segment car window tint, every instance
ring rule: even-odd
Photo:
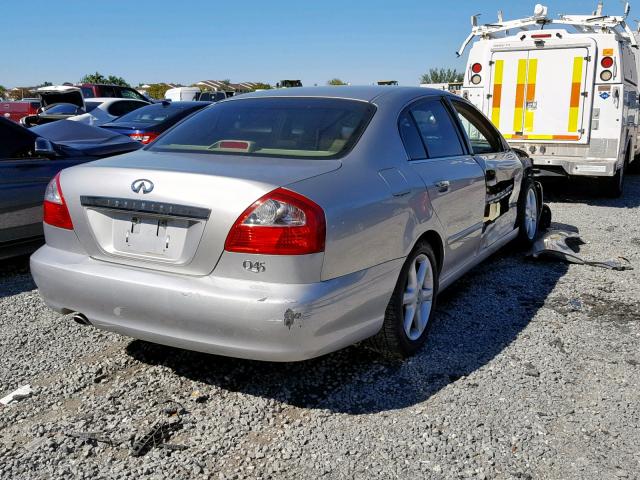
[[[115,88],[111,86],[100,86],[99,89],[99,97],[105,97],[112,98],[117,97],[117,93]]]
[[[92,88],[90,87],[81,87],[83,97],[86,98],[94,98],[95,96]]]
[[[496,153],[504,151],[504,146],[499,134],[489,121],[478,111],[474,107],[458,101],[454,101],[453,104],[458,114],[462,126],[470,142],[474,154],[481,154]]]
[[[350,150],[356,143],[375,111],[375,107],[367,102],[342,99],[318,98],[252,98],[220,102],[195,114],[153,144],[150,150],[196,152],[210,154],[231,154],[247,156],[266,156],[296,158],[337,158]]]
[[[85,101],[85,112],[90,112],[96,108],[100,105],[100,102],[89,101]]]
[[[441,101],[437,100],[427,100],[418,104],[410,109],[413,118],[417,126],[423,141],[427,149],[428,158],[439,158],[444,157],[459,156],[464,154],[464,150],[451,117],[448,111]]]
[[[140,102],[135,102],[123,100],[114,103],[108,107],[108,113],[114,116],[119,117],[123,115],[127,114],[135,110],[144,106],[144,104]]]
[[[126,98],[140,100],[144,100],[144,98],[141,94],[136,91],[130,89],[124,88],[119,91],[121,92],[120,93],[122,98]]]
[[[427,155],[419,133],[415,124],[411,116],[407,110],[400,117],[398,125],[399,131],[406,151],[409,159],[414,160],[424,159]]]
[[[80,108],[77,105],[64,103],[59,103],[47,107],[43,110],[43,114],[50,115],[77,115],[78,113],[82,113]]]
[[[207,104],[200,106],[173,104],[166,105],[164,104],[155,104],[143,107],[120,117],[116,122],[117,123],[156,124],[167,120],[170,118],[179,118],[200,108],[204,108]]]

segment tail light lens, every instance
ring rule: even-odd
[[[611,57],[607,56],[607,57],[602,58],[601,62],[601,66],[606,69],[613,67],[614,63],[614,59]]]
[[[604,70],[600,75],[601,80],[607,82],[605,81],[610,81],[613,77],[613,73],[609,70]]]
[[[482,79],[480,75],[476,74],[471,77],[471,83],[475,85],[477,85],[481,83]]]
[[[43,218],[45,223],[63,229],[73,230],[73,225],[60,185],[60,174],[58,173],[49,183],[45,191],[44,204],[44,213]]]
[[[482,66],[480,63],[477,63],[473,64],[471,69],[474,74],[478,74],[482,72]]]
[[[144,133],[136,133],[128,135],[132,138],[132,139],[140,142],[146,145],[147,144],[155,140],[159,135],[158,133],[151,132],[148,132]]]
[[[279,188],[262,197],[241,214],[229,232],[225,244],[225,250],[230,252],[275,255],[302,255],[316,253],[324,251],[326,230],[325,216],[321,207],[307,198],[289,190]]]

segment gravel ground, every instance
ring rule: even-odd
[[[34,288],[25,258],[0,264],[0,397],[27,382],[35,388],[34,396],[0,409],[0,479],[101,478],[357,478],[522,478],[591,479],[638,478],[640,467],[640,291],[640,177],[630,177],[623,200],[594,199],[560,184],[550,198],[556,226],[576,226],[586,242],[580,254],[597,261],[625,255],[637,270],[616,272],[583,266],[535,262],[512,250],[500,253],[464,277],[441,297],[430,342],[418,356],[402,363],[390,363],[357,346],[313,361],[293,364],[258,363],[192,353],[136,341],[80,326],[46,309]],[[158,424],[171,448],[153,448],[135,458],[131,444]]]

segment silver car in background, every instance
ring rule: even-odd
[[[475,265],[515,238],[529,244],[537,234],[543,199],[526,157],[513,151],[487,119],[465,100],[437,90],[397,87],[325,87],[266,91],[221,101],[187,119],[138,152],[66,169],[50,183],[45,200],[46,245],[31,257],[31,270],[45,303],[60,313],[76,313],[78,321],[135,338],[177,347],[235,357],[275,361],[297,361],[322,355],[366,339],[377,349],[402,357],[415,353],[427,340],[437,294]]]

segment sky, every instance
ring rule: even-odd
[[[6,87],[31,86],[47,81],[57,84],[78,81],[85,74],[97,71],[103,74],[122,76],[131,84],[165,82],[188,84],[207,79],[274,83],[282,79],[301,79],[304,85],[325,84],[330,78],[339,78],[352,84],[371,84],[378,80],[397,80],[404,85],[417,85],[422,74],[435,67],[465,68],[465,58],[457,59],[455,53],[470,30],[470,15],[481,13],[480,22],[495,22],[497,10],[502,9],[506,19],[531,16],[536,1],[510,0],[457,0],[453,1],[401,0],[293,0],[191,1],[109,0],[101,2],[89,0],[1,0],[2,40],[0,47],[0,84]],[[546,2],[553,16],[559,13],[588,14],[595,9],[597,0],[558,0]],[[605,13],[621,16],[623,7],[619,0],[606,0]]]

